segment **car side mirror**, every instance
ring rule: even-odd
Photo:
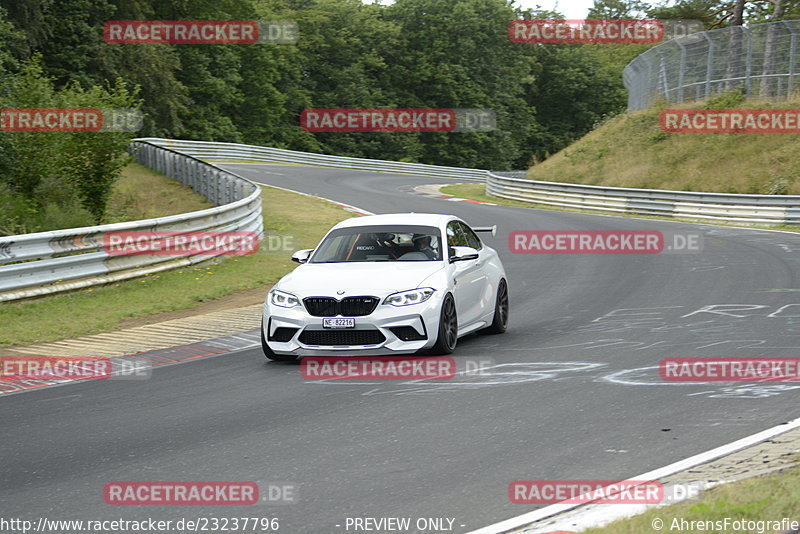
[[[311,254],[313,253],[314,249],[304,249],[295,252],[291,257],[292,261],[302,264],[307,262]]]
[[[475,248],[462,246],[454,246],[450,247],[451,251],[450,260],[449,258],[450,263],[461,261],[473,260],[479,258],[479,252]]]

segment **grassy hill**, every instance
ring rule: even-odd
[[[759,194],[800,194],[800,134],[776,133],[664,133],[659,127],[660,112],[668,106],[661,104],[648,109],[615,117],[605,122],[589,134],[553,156],[529,169],[528,179],[610,186],[675,190]],[[670,108],[722,109],[737,108],[769,108],[800,109],[800,97],[791,101],[771,102],[744,101],[739,92],[724,93],[710,100]]]

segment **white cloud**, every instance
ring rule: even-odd
[[[588,11],[594,4],[594,0],[515,0],[516,5],[525,9],[529,8],[556,11],[560,12],[568,19],[583,19],[587,18]],[[392,4],[394,0],[377,0],[384,5]],[[375,0],[361,0],[365,3],[371,3]]]
[[[525,8],[540,9],[556,11],[564,14],[565,18],[570,19],[583,19],[587,18],[588,11],[594,4],[594,0],[516,0],[516,5]]]

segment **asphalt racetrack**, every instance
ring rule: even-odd
[[[148,381],[94,381],[0,397],[4,460],[0,468],[0,516],[30,519],[155,519],[258,517],[279,518],[279,533],[390,532],[353,528],[352,518],[411,518],[412,529],[419,518],[444,518],[443,527],[423,531],[462,533],[533,510],[538,506],[510,503],[507,486],[514,480],[621,480],[800,417],[799,384],[783,382],[663,382],[658,375],[658,361],[668,357],[800,357],[800,236],[783,233],[445,201],[410,193],[411,186],[446,182],[441,179],[301,166],[232,164],[225,167],[257,182],[322,196],[378,213],[409,211],[456,214],[475,226],[498,224],[497,237],[481,234],[486,243],[498,250],[508,272],[511,303],[510,326],[506,335],[462,337],[454,356],[459,362],[482,362],[483,371],[440,382],[389,381],[379,382],[303,381],[298,365],[268,362],[257,348],[157,369]],[[513,254],[508,247],[508,233],[517,230],[648,230],[701,234],[703,250],[684,254]],[[293,487],[294,502],[239,506],[110,506],[103,501],[103,486],[110,481],[247,481]]]

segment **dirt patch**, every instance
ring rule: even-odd
[[[262,303],[272,285],[252,289],[239,291],[212,301],[202,303],[192,308],[143,316],[121,321],[118,325],[118,329],[122,329],[148,325],[169,320],[183,318],[236,308],[240,308]]]

